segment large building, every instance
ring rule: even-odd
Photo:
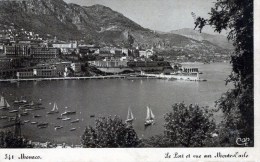
[[[7,57],[30,57],[29,47],[26,45],[15,44],[11,46],[5,46],[4,48],[4,52]]]
[[[58,77],[58,75],[57,70],[53,69],[32,69],[28,71],[24,71],[18,72],[17,71],[16,76],[18,79],[31,78],[49,78]]]
[[[77,50],[78,44],[77,46],[77,42],[73,43],[56,43],[52,45],[54,48],[59,48],[61,51],[61,53],[66,54],[71,54],[76,48]]]
[[[153,50],[151,50],[149,49],[144,51],[140,50],[139,52],[139,56],[142,57],[148,58],[152,56],[153,54]]]
[[[50,59],[57,58],[57,57],[59,53],[59,49],[57,48],[47,48],[37,47],[34,47],[30,48],[31,57],[35,59]]]

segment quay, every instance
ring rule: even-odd
[[[13,83],[23,81],[44,81],[61,80],[79,80],[96,79],[125,79],[126,77],[127,76],[115,75],[111,75],[107,76],[99,76],[83,77],[63,77],[47,78],[31,78],[15,79],[0,79],[0,82],[9,82]]]

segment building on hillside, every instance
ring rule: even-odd
[[[140,50],[139,53],[139,57],[143,57],[148,58],[152,56],[154,52],[153,51],[152,49],[148,49],[148,50],[143,51],[145,50]]]
[[[59,48],[61,51],[61,53],[66,54],[71,54],[72,52],[73,51],[78,48],[77,42],[73,42],[75,43],[55,43],[51,45],[55,48]]]
[[[59,53],[59,49],[57,48],[46,48],[38,47],[34,47],[30,49],[30,53],[33,59],[52,59],[57,58],[57,57]]]
[[[27,45],[15,44],[11,46],[5,46],[4,48],[4,52],[7,57],[30,57],[30,51],[28,46]]]
[[[126,48],[122,48],[121,52],[123,53],[121,54],[128,56],[129,54],[129,50]]]

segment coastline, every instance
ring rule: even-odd
[[[64,77],[48,78],[33,78],[17,79],[0,79],[0,82],[9,82],[13,83],[21,81],[43,81],[60,80],[78,80],[95,79],[122,79],[126,78],[126,76],[116,75],[113,75],[109,76],[99,76],[83,77]]]

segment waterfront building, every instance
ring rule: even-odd
[[[30,50],[30,51],[32,58],[37,59],[50,59],[57,58],[57,57],[59,53],[59,49],[57,48],[48,48],[36,47],[32,47]]]
[[[182,70],[183,72],[190,73],[198,73],[199,71],[199,69],[197,68],[187,67],[183,67]]]
[[[72,70],[76,73],[81,72],[81,63],[72,63],[71,66]]]
[[[58,77],[58,74],[56,70],[54,69],[32,69],[34,70],[19,72],[17,72],[16,75],[18,79],[31,78],[49,78]]]
[[[33,78],[34,76],[34,75],[33,71],[26,71],[22,72],[18,72],[17,71],[16,76],[18,79],[29,78]]]
[[[40,78],[47,78],[58,77],[58,74],[56,69],[34,69],[33,71],[33,75]]]

